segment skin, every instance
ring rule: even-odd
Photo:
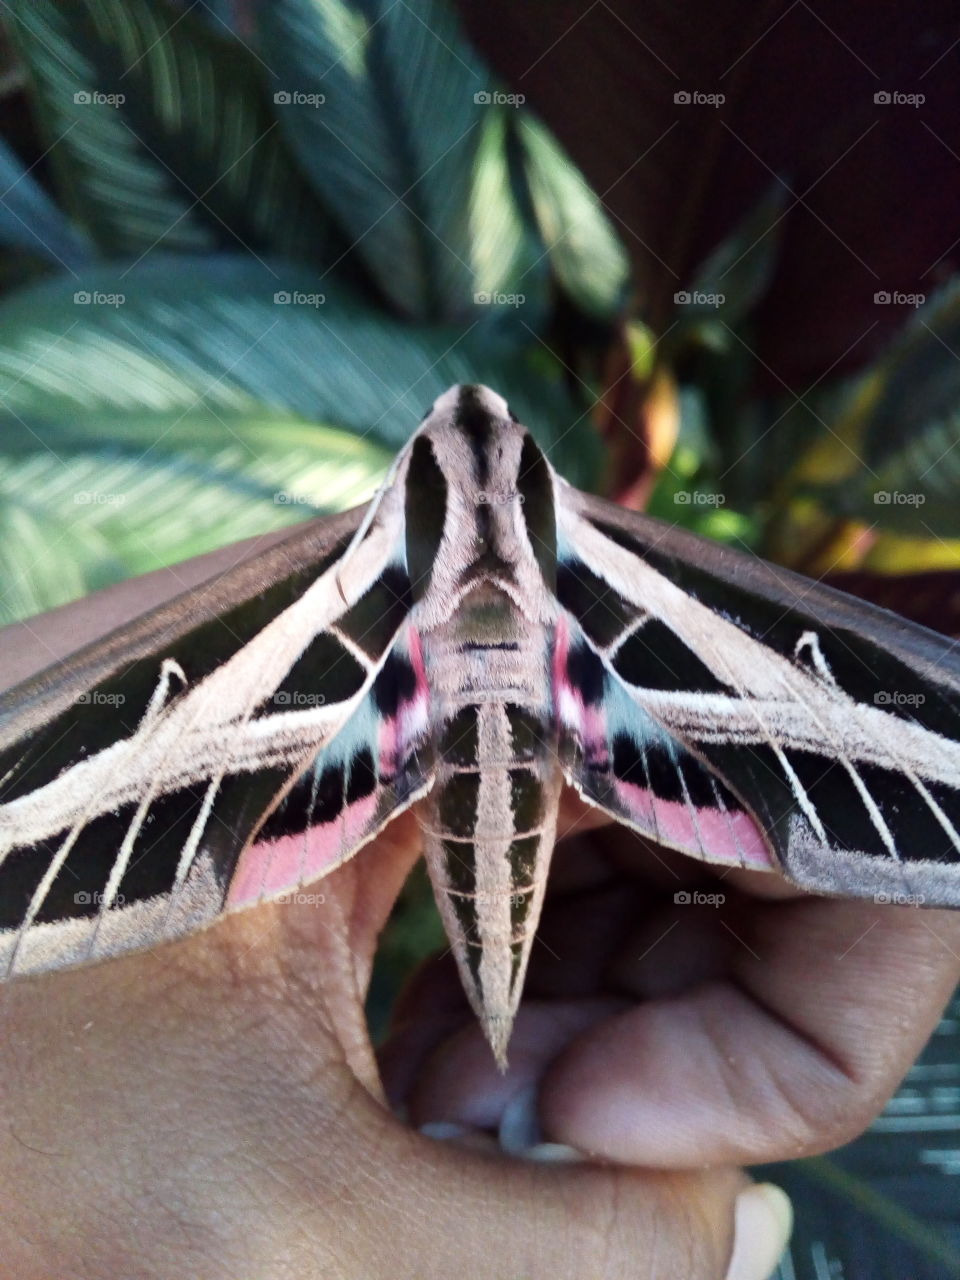
[[[572,801],[563,813],[573,838],[558,850],[545,914],[510,1052],[510,1072],[502,1076],[468,1011],[448,956],[426,966],[409,986],[378,1064],[367,1037],[362,1002],[378,933],[419,850],[416,823],[408,814],[321,885],[323,904],[271,905],[240,913],[184,941],[74,972],[20,980],[0,990],[0,1255],[16,1277],[298,1277],[470,1277],[661,1276],[722,1280],[730,1258],[736,1193],[749,1184],[736,1165],[823,1151],[856,1135],[879,1110],[928,1036],[960,974],[960,915],[805,897],[773,876],[731,872],[720,878],[688,859],[655,850]],[[264,539],[123,585],[8,630],[0,638],[0,684],[8,685],[266,543]],[[416,1126],[439,1119],[490,1131],[521,1092],[536,1084],[540,1100],[526,1109],[548,1139],[576,1146],[604,1163],[544,1165],[505,1156],[481,1133],[447,1143],[424,1137],[390,1111],[383,1093]],[[681,905],[673,894],[694,888],[726,896],[722,905]]]

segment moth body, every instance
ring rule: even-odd
[[[549,471],[541,471],[541,492],[521,470],[538,450],[498,396],[478,390],[474,399],[459,397],[448,419],[423,431],[432,455],[412,451],[410,467],[445,469],[446,510],[459,513],[443,530],[426,589],[414,614],[444,620],[419,632],[434,726],[435,782],[418,807],[427,867],[465,990],[497,1058],[502,1066],[540,913],[554,841],[562,777],[551,674],[556,622],[543,603],[548,596],[525,522],[524,485],[541,504],[552,510]],[[463,555],[472,551],[470,563],[455,570],[462,586],[454,613],[444,618],[444,563]],[[407,509],[408,536],[421,537],[416,509]],[[464,524],[474,536],[463,539]]]

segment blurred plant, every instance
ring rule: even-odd
[[[607,487],[626,501],[828,579],[953,634],[960,559],[956,498],[960,468],[960,333],[957,326],[956,180],[960,86],[948,56],[956,41],[956,9],[945,0],[933,0],[922,15],[900,2],[869,24],[853,0],[838,0],[828,15],[788,1],[730,0],[722,15],[705,5],[662,8],[615,0],[573,19],[569,6],[531,0],[521,11],[504,0],[458,0],[471,35],[506,82],[521,86],[602,199],[631,256],[634,305],[606,359],[599,421],[612,462]]]
[[[719,240],[699,231],[671,299],[647,270],[627,308],[627,254],[597,198],[542,123],[480,62],[443,0],[413,7],[372,0],[321,10],[306,0],[209,5],[165,0],[14,0],[0,88],[0,176],[6,188],[0,211],[0,388],[4,420],[0,434],[1,618],[19,617],[105,583],[238,537],[361,500],[433,397],[453,380],[485,379],[505,391],[571,480],[810,572],[866,569],[901,575],[901,591],[884,582],[883,599],[916,616],[924,608],[913,571],[953,570],[960,546],[954,511],[956,290],[945,284],[880,351],[875,365],[822,378],[805,396],[768,377],[759,328],[780,275],[789,182],[771,181]],[[875,595],[872,573],[843,581]]]
[[[501,88],[461,35],[451,9],[437,0],[414,7],[377,0],[321,9],[306,0],[234,7],[155,0],[16,0],[8,7],[12,75],[0,87],[0,126],[13,137],[0,145],[0,283],[8,286],[0,311],[0,619],[21,617],[105,584],[235,539],[364,499],[435,396],[454,381],[487,381],[505,393],[570,478],[587,486],[598,477],[600,446],[587,416],[600,357],[626,290],[627,260],[595,197],[541,125]],[[32,128],[6,128],[26,105]]]

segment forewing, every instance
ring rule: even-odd
[[[896,900],[902,895],[934,905],[960,905],[960,662],[954,642],[814,582],[560,485],[560,556],[567,575],[557,595],[609,673],[639,711],[722,783],[765,836],[782,869],[799,885],[820,891]]]
[[[182,934],[213,918],[229,899],[242,853],[258,838],[268,840],[270,814],[283,799],[288,828],[298,792],[295,783],[361,709],[409,614],[409,593],[402,553],[402,514],[388,492],[373,521],[360,510],[314,523],[218,579],[192,590],[5,695],[0,704],[0,973],[49,969],[141,947]],[[253,902],[251,862],[243,855],[248,892],[237,900]],[[262,883],[273,891],[281,878],[265,872]],[[384,792],[375,815],[379,821],[390,800]],[[365,825],[356,821],[357,845],[365,838]],[[277,813],[274,836],[286,820]],[[350,851],[341,843],[336,862]]]

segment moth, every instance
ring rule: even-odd
[[[323,877],[352,856],[402,810],[415,804],[431,881],[465,989],[498,1061],[503,1064],[543,899],[563,784],[612,817],[664,845],[715,864],[782,871],[797,885],[822,893],[960,906],[960,662],[953,642],[824,586],[578,491],[563,480],[499,394],[480,386],[459,386],[439,397],[368,506],[306,524],[275,547],[149,613],[10,692],[0,702],[0,972],[10,976],[74,965],[155,944]]]

